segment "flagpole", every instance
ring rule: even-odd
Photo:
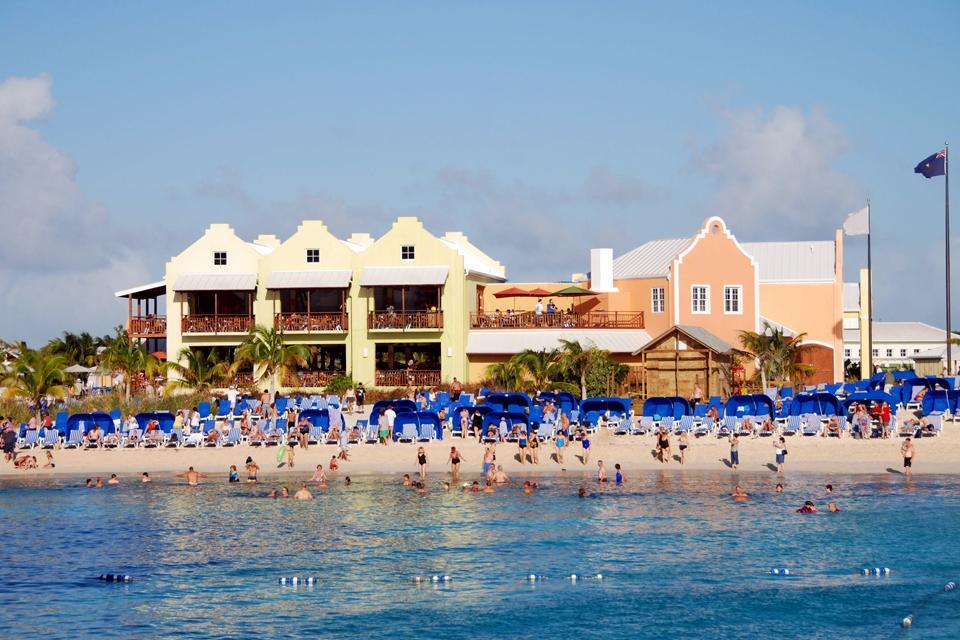
[[[873,353],[872,318],[873,299],[872,294],[872,241],[871,234],[872,230],[871,207],[870,199],[868,197],[867,204],[867,216],[868,222],[867,245],[867,260],[868,280],[867,284],[868,292],[867,327],[868,337],[867,354],[861,354],[861,365],[864,361],[869,362],[869,368],[867,373],[861,371],[861,379],[868,379],[872,377],[874,364],[872,353]]]
[[[951,319],[951,274],[950,251],[951,238],[950,233],[949,194],[949,163],[948,142],[945,141],[944,154],[945,200],[945,252],[946,274],[946,340],[947,374],[952,376],[955,372],[952,357],[952,349],[951,340],[952,336]]]

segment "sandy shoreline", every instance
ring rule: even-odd
[[[277,465],[277,447],[262,448],[243,445],[231,448],[179,449],[53,450],[56,468],[25,471],[15,470],[9,462],[0,467],[0,478],[33,478],[53,476],[106,476],[114,472],[123,477],[139,476],[143,472],[165,475],[180,472],[191,466],[207,474],[225,475],[230,465],[237,465],[242,472],[245,458],[250,455],[261,467],[260,476],[310,474],[318,463],[327,466],[338,447],[332,445],[312,445],[306,450],[296,448],[294,469]],[[497,461],[507,473],[544,474],[564,473],[594,475],[597,459],[603,459],[610,474],[615,463],[620,463],[625,472],[660,471],[728,471],[729,446],[726,440],[714,437],[691,438],[684,466],[677,463],[662,464],[653,458],[654,436],[614,436],[607,431],[594,435],[588,465],[581,462],[582,447],[576,441],[564,450],[564,464],[558,464],[553,458],[556,450],[552,442],[541,447],[540,464],[520,464],[517,444],[503,442],[497,446]],[[903,470],[900,452],[901,438],[865,441],[797,435],[787,438],[787,458],[784,475],[808,473],[874,474]],[[350,461],[340,463],[339,475],[381,475],[416,474],[416,444],[392,444],[388,445],[355,445],[350,448]],[[948,422],[941,437],[916,439],[914,474],[960,474],[960,427]],[[474,439],[447,438],[443,441],[423,444],[428,456],[428,471],[432,477],[449,474],[448,455],[451,445],[458,448],[464,461],[461,466],[461,479],[473,479],[479,476],[484,448]],[[773,438],[741,438],[739,472],[748,473],[763,472],[775,476]],[[45,452],[35,449],[33,453],[42,466],[45,462]],[[674,454],[678,453],[674,436]]]

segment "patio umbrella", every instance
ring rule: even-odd
[[[554,292],[552,295],[560,297],[577,297],[577,307],[580,307],[580,297],[587,295],[596,295],[596,293],[592,291],[575,285],[572,285]]]
[[[525,291],[516,287],[511,287],[503,290],[498,291],[493,294],[495,298],[504,298],[509,297],[513,298],[513,305],[515,308],[515,297],[527,295]]]
[[[88,368],[78,364],[74,364],[64,369],[64,372],[73,374],[77,374],[90,373],[97,369],[94,367]]]

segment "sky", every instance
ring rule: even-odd
[[[944,326],[944,179],[915,176],[913,166],[954,136],[960,159],[959,2],[671,2],[283,2],[4,2],[0,11],[0,337],[41,344],[62,331],[105,333],[124,320],[127,305],[112,292],[163,278],[164,264],[216,222],[228,222],[246,239],[265,232],[288,238],[302,219],[321,219],[342,238],[357,230],[382,235],[398,215],[417,215],[434,234],[457,229],[506,266],[510,280],[563,279],[589,268],[590,247],[613,247],[618,254],[651,239],[690,236],[709,215],[722,215],[739,240],[831,239],[846,215],[872,201],[875,311],[877,320],[920,320]],[[865,239],[845,240],[846,279],[865,263]],[[960,320],[960,290],[953,298],[953,317]],[[952,279],[960,284],[959,252]]]

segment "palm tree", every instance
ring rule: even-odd
[[[572,376],[579,381],[581,399],[585,399],[587,395],[587,375],[595,358],[604,352],[593,346],[584,348],[579,341],[574,341],[561,339],[562,348],[559,352],[557,358],[557,367],[563,372]]]
[[[487,367],[486,372],[487,377],[492,381],[495,386],[507,391],[512,391],[518,389],[523,376],[523,371],[520,365],[512,359],[505,362],[492,364]]]
[[[251,330],[249,336],[236,350],[235,368],[245,364],[250,364],[254,366],[255,382],[269,379],[270,392],[272,396],[278,385],[278,380],[296,373],[298,366],[306,367],[311,354],[310,349],[304,345],[287,345],[282,333],[266,326],[258,325]]]
[[[125,398],[129,399],[131,392],[133,379],[140,373],[151,377],[165,370],[166,365],[148,352],[142,343],[131,339],[125,331],[119,330],[109,345],[105,347],[100,356],[102,366],[106,369],[123,374]]]
[[[782,328],[772,326],[766,321],[762,332],[740,331],[741,346],[755,358],[762,387],[766,390],[768,382],[776,380],[785,381],[801,379],[812,372],[812,366],[800,362],[805,332],[791,337],[787,336]]]
[[[48,354],[38,351],[21,348],[19,355],[11,364],[9,370],[2,380],[8,397],[19,397],[27,399],[35,407],[37,420],[40,419],[41,400],[48,396],[62,398],[67,394],[64,386],[66,361],[63,356]]]
[[[521,367],[532,379],[535,387],[539,390],[547,388],[553,379],[557,377],[559,373],[557,363],[558,354],[557,350],[541,350],[537,351],[528,349],[515,355],[511,360]]]
[[[184,389],[203,394],[208,394],[213,388],[224,385],[230,376],[230,364],[220,360],[215,348],[205,354],[200,351],[195,351],[185,346],[178,354],[178,361],[168,363],[168,367],[175,375],[168,383],[166,387],[166,394],[176,390]]]

